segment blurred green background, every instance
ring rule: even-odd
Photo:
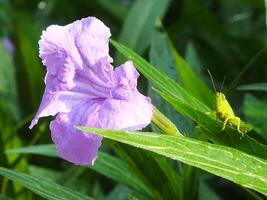
[[[41,123],[32,130],[28,130],[28,125],[38,108],[44,88],[44,81],[45,69],[38,56],[38,43],[42,30],[52,24],[64,25],[87,16],[95,16],[101,20],[111,29],[112,38],[124,44],[152,62],[168,53],[164,49],[164,44],[159,43],[162,34],[165,30],[179,52],[200,77],[211,87],[211,82],[207,74],[206,69],[210,70],[218,88],[221,84],[225,76],[224,93],[228,87],[241,71],[246,69],[238,81],[237,86],[267,81],[267,45],[265,4],[263,0],[234,0],[230,1],[218,0],[78,0],[74,1],[66,0],[48,0],[44,1],[30,0],[0,0],[0,162],[0,166],[43,176],[87,194],[97,199],[120,199],[118,194],[122,195],[121,199],[134,197],[125,194],[131,193],[129,189],[95,171],[79,168],[57,158],[36,156],[4,154],[5,150],[36,144],[44,144],[51,143],[49,127],[49,119],[41,119]],[[257,131],[263,138],[267,138],[263,133],[267,126],[267,99],[266,92],[242,90],[242,86],[239,91],[232,88],[228,97],[236,111],[243,118],[254,123]],[[207,185],[199,187],[199,198],[205,199],[205,187],[213,188],[212,199],[244,199],[253,197],[242,193],[236,185],[222,179],[213,176]],[[0,177],[0,193],[15,199],[36,199],[40,197]],[[188,134],[192,133],[192,122],[182,119],[184,123],[177,126]],[[150,88],[150,83],[142,76],[139,81],[140,90],[145,94]],[[114,58],[116,65],[126,60],[111,47],[111,54]],[[173,73],[176,69],[166,66],[167,72],[179,82],[179,76]],[[163,27],[155,26],[160,19]],[[108,147],[104,145],[101,149],[109,151]],[[64,179],[72,175],[72,179]],[[163,71],[165,66],[160,66]],[[121,192],[116,193],[115,189]]]

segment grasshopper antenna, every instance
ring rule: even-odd
[[[207,71],[211,79],[213,87],[215,94],[217,92],[214,82],[213,78],[208,68]]]
[[[220,91],[221,93],[225,82],[226,76],[224,76],[223,81],[220,88]]]

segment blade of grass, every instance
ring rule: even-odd
[[[160,154],[173,159],[178,160],[202,169],[232,181],[245,187],[253,189],[263,194],[267,195],[267,161],[245,153],[235,149],[223,146],[208,143],[185,137],[179,137],[146,132],[133,132],[109,130],[85,127],[79,127],[80,130],[92,133],[95,133],[104,137],[128,144],[140,148]]]
[[[194,71],[191,66],[188,65],[188,64],[181,56],[175,48],[169,37],[165,31],[160,21],[158,25],[161,31],[162,29],[163,38],[168,44],[168,48],[169,48],[175,63],[176,68],[181,79],[183,84],[184,88],[192,94],[198,99],[203,102],[211,108],[213,107],[213,104],[214,96],[212,92],[207,86],[199,77]]]
[[[161,92],[158,91],[163,98],[173,105],[174,109],[198,123],[201,127],[205,129],[205,134],[207,134],[209,139],[215,143],[219,144],[223,144],[228,146],[232,146],[238,149],[246,152],[253,155],[256,155],[263,158],[267,158],[267,147],[254,139],[246,135],[241,139],[239,134],[236,129],[229,126],[226,128],[224,132],[221,131],[223,122],[216,118],[215,114],[210,108],[190,94],[185,90],[176,82],[171,79],[159,70],[154,67],[141,57],[131,50],[123,45],[111,40],[111,42],[124,56],[133,61],[137,69],[149,80],[158,88],[159,88]],[[251,127],[243,122],[241,122],[242,129],[250,131]]]
[[[17,96],[18,94],[15,77],[15,67],[11,56],[8,52],[7,49],[4,48],[2,39],[1,41],[0,39],[0,104],[2,104],[11,113],[9,114],[13,116],[13,120],[18,121],[19,121],[21,115],[20,110],[18,106]]]
[[[131,168],[140,178],[147,186],[153,194],[153,199],[182,199],[181,182],[181,177],[177,175],[174,170],[166,160],[165,158],[149,152],[131,147],[130,146],[111,141],[112,142],[108,141],[113,150],[124,160],[126,161]],[[157,176],[154,175],[157,174]]]
[[[267,91],[267,83],[251,83],[253,84],[249,84],[238,86],[237,88],[238,90],[253,91]]]
[[[253,64],[256,60],[266,52],[266,48],[264,48],[259,51],[258,52],[244,67],[238,74],[235,78],[231,83],[227,89],[226,94],[227,97],[237,86],[241,78],[245,73]]]
[[[158,17],[162,18],[168,7],[170,0],[156,0],[150,1],[137,0],[133,4],[125,20],[119,37],[119,41],[124,44],[135,50],[139,53],[142,54],[148,46],[150,41],[150,37],[152,33],[154,26],[155,21]],[[117,54],[115,61],[119,64],[122,60],[121,55]]]
[[[253,123],[255,131],[258,132],[267,142],[266,128],[267,130],[267,103],[249,94],[247,94],[245,95],[244,104],[244,112],[245,118],[248,122]]]
[[[107,0],[109,1],[103,0],[95,0],[96,2],[108,11],[115,17],[121,21],[123,21],[127,13],[127,8],[122,1],[116,0]]]
[[[93,170],[110,178],[131,188],[139,192],[144,195],[150,196],[151,197],[153,196],[150,191],[138,176],[136,176],[134,171],[129,167],[129,165],[120,159],[113,156],[111,156],[103,152],[98,152],[98,157],[94,165],[88,167]],[[7,150],[6,153],[9,154],[33,154],[53,157],[57,157],[55,146],[51,144],[47,144],[49,145],[38,145]]]
[[[227,126],[223,132],[221,131],[223,122],[218,120],[212,113],[204,113],[195,109],[193,109],[188,105],[181,103],[180,100],[173,96],[167,95],[162,92],[158,91],[161,96],[170,103],[177,111],[182,113],[189,117],[193,120],[197,122],[206,132],[205,134],[207,134],[209,139],[215,143],[220,144],[226,145],[240,150],[252,155],[257,156],[261,158],[267,159],[267,146],[263,144],[246,134],[242,137],[237,131],[235,127]],[[241,125],[240,127],[244,126],[244,130],[250,129],[250,125],[245,124],[241,120]]]
[[[150,47],[149,56],[150,63],[154,65],[158,69],[166,73],[170,77],[177,82],[180,82],[180,78],[175,68],[175,63],[165,35],[159,28],[156,28],[153,34]],[[150,80],[148,83],[148,95],[151,99],[154,106],[156,107],[174,123],[178,128],[181,132],[192,133],[193,127],[192,122],[187,118],[178,113],[173,109],[169,103],[168,103],[161,97],[152,89],[153,84]],[[153,130],[158,130],[155,126],[151,126]]]
[[[132,60],[134,63],[136,68],[149,80],[158,88],[161,89],[169,94],[174,95],[178,98],[183,102],[190,104],[196,108],[204,112],[208,112],[212,110],[211,109],[203,103],[189,94],[176,82],[170,78],[150,64],[144,59],[134,52],[125,46],[113,40],[110,40],[111,44],[121,53],[128,59]]]
[[[17,45],[16,51],[17,59],[16,57],[17,74],[20,74],[15,78],[17,78],[19,93],[19,99],[22,106],[23,111],[28,114],[34,112],[33,108],[37,108],[39,104],[43,89],[44,68],[42,68],[40,60],[38,58],[38,45],[37,47],[40,31],[41,33],[41,26],[24,15],[22,16],[17,12],[14,23],[15,41]],[[25,20],[21,21],[22,17]]]
[[[47,199],[52,200],[61,200],[59,199],[66,200],[64,199],[73,200],[71,199],[76,200],[78,199],[83,200],[92,200],[92,198],[78,192],[65,187],[59,185],[54,182],[38,177],[29,175],[24,173],[20,173],[13,170],[8,169],[1,167],[0,168],[0,175],[4,176],[10,179],[15,182],[20,184],[39,195]]]

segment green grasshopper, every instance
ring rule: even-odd
[[[217,92],[211,73],[210,73],[208,69],[208,72],[211,78],[215,93],[215,111],[216,115],[219,119],[223,121],[223,124],[222,131],[224,130],[227,124],[228,124],[233,127],[236,127],[238,132],[242,134],[243,137],[244,135],[244,134],[252,129],[251,125],[247,124],[241,120],[238,116],[235,115],[233,110],[226,98],[224,94],[220,91],[221,92]],[[221,88],[222,90],[222,85]]]

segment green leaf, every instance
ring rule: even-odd
[[[267,29],[267,0],[264,1],[265,5],[265,25]]]
[[[205,69],[203,73],[203,65],[196,48],[192,40],[189,40],[186,45],[185,53],[184,58],[186,62],[191,68],[195,73],[197,77],[202,78],[202,80],[206,80],[206,76],[204,74],[208,75],[207,74],[207,72]],[[187,175],[190,177],[185,177],[187,184],[187,190],[189,194],[192,194],[194,191],[191,190],[191,185],[196,184],[194,185],[198,185],[198,178],[196,178],[196,176],[198,176],[200,171],[195,168],[191,170],[192,166],[190,166]],[[203,141],[205,141],[209,140],[205,134],[205,131],[203,135],[201,130],[196,130],[194,131],[198,133],[197,139],[198,138]],[[190,173],[193,173],[193,175],[195,178],[191,178]],[[213,99],[214,98],[214,94],[210,97]],[[211,81],[212,80],[208,79],[208,82],[211,83]],[[212,106],[212,109],[214,109],[214,106]],[[198,191],[197,190],[196,188],[196,194]],[[192,181],[189,180],[192,179]],[[196,198],[196,196],[193,197]]]
[[[182,113],[189,117],[193,120],[197,122],[204,130],[209,139],[215,143],[230,146],[236,148],[245,152],[262,158],[267,159],[267,146],[254,139],[246,134],[242,137],[235,127],[227,126],[223,132],[222,129],[222,122],[216,118],[214,113],[204,113],[185,104],[181,103],[179,99],[173,96],[171,96],[159,91],[159,94],[171,104],[177,111]],[[245,123],[241,121],[240,130],[247,131],[251,129],[251,125]]]
[[[160,70],[164,72],[171,78],[177,82],[179,82],[180,79],[177,73],[175,68],[176,68],[174,60],[167,40],[166,39],[166,34],[158,29],[156,29],[153,34],[149,53],[149,57],[150,63]],[[154,106],[159,109],[165,115],[176,125],[181,132],[191,133],[193,128],[191,121],[175,111],[168,102],[167,102],[152,89],[153,83],[149,81],[148,88],[148,95],[151,99]],[[158,130],[155,126],[152,126],[153,131]]]
[[[16,26],[14,31],[16,34],[15,39],[18,44],[16,49],[17,57],[16,59],[18,63],[16,70],[19,75],[17,78],[18,87],[19,91],[24,91],[19,96],[22,107],[24,112],[28,114],[34,112],[33,108],[37,108],[39,104],[43,89],[44,85],[43,82],[44,74],[44,70],[38,57],[38,40],[40,36],[41,30],[41,26],[37,22],[30,19],[23,15],[23,16],[16,12],[17,15],[15,19]],[[21,20],[23,17],[23,21]]]
[[[141,54],[142,54],[147,47],[148,47],[156,18],[162,18],[168,7],[170,0],[156,0],[150,1],[136,0],[132,6],[125,20],[119,37],[119,41],[134,50]],[[115,59],[117,63],[121,62],[121,57],[116,56],[117,58]]]
[[[120,159],[105,153],[99,151],[99,155],[95,165],[91,166],[90,168],[104,175],[128,186],[144,194],[149,194],[147,195],[151,196],[151,192],[149,190],[142,181],[132,170],[128,165],[128,164],[123,161]]]
[[[109,155],[102,152],[98,152],[98,157],[94,165],[88,167],[120,183],[124,184],[138,192],[144,196],[155,198],[155,194],[151,190],[157,190],[165,192],[165,196],[177,196],[181,195],[181,189],[179,176],[176,175],[174,171],[164,158],[160,157],[157,155],[150,155],[151,153],[142,151],[138,151],[135,149],[128,149],[124,148],[120,150],[125,154],[127,152],[127,156],[131,159],[134,164],[136,168],[133,168],[130,163],[125,162],[120,159]],[[56,153],[54,145],[36,145],[34,146],[26,147],[15,149],[8,150],[6,153],[27,153],[41,155],[51,156],[56,157]],[[146,168],[150,168],[150,173],[146,173]],[[158,176],[153,175],[156,173]]]
[[[98,157],[94,165],[88,167],[93,170],[110,178],[129,187],[134,189],[139,192],[145,194],[149,196],[153,196],[149,190],[135,173],[129,166],[129,165],[120,159],[115,157],[99,151],[98,153]],[[7,150],[6,153],[10,154],[12,153],[21,154],[21,153],[41,155],[55,157],[57,157],[55,146],[51,144],[47,144],[49,145],[38,145],[20,148]]]
[[[170,46],[176,65],[177,69],[182,80],[184,88],[192,94],[198,99],[203,102],[211,108],[213,108],[214,102],[214,95],[211,91],[207,86],[192,69],[180,55],[176,50],[170,40],[169,41]]]
[[[129,199],[129,197],[133,192],[128,188],[122,185],[118,184],[108,195],[105,199],[106,200],[122,200]]]
[[[209,187],[204,181],[205,180],[201,180],[199,184],[199,188],[198,199],[201,200],[205,200],[209,199],[216,200],[220,200],[220,196],[219,198],[218,194],[214,193],[216,192],[212,190],[213,189]]]
[[[267,195],[267,161],[232,148],[208,143],[185,137],[178,137],[147,132],[133,132],[109,130],[85,127],[79,127],[80,130],[92,133],[95,133],[101,136],[140,148],[151,151],[170,158],[181,161],[185,163],[199,168],[232,181],[245,187],[253,189],[263,194]]]
[[[94,0],[98,3],[104,8],[108,11],[115,17],[120,20],[123,21],[123,20],[127,13],[127,9],[125,5],[124,5],[122,1],[116,0]]]
[[[73,165],[69,165],[65,168],[60,168],[60,170],[58,171],[54,169],[40,166],[30,165],[29,168],[29,175],[37,176],[43,178],[53,181],[62,186],[71,188],[72,190],[76,190],[80,191],[85,194],[89,193],[96,198],[95,194],[91,194],[92,189],[91,185],[94,185],[91,183],[96,183],[93,181],[87,181],[91,178],[85,178],[82,176],[86,174],[79,176],[81,172],[82,172],[87,169],[86,168],[81,166]],[[77,172],[79,169],[81,171]],[[68,176],[69,177],[65,177],[63,176]],[[77,169],[77,170],[76,172],[75,169]]]
[[[267,106],[266,102],[260,100],[251,95],[247,94],[245,97],[244,104],[244,111],[245,119],[252,124],[253,124],[255,130],[260,134],[267,140],[267,136],[266,132],[267,128]]]
[[[189,41],[186,46],[186,49],[185,56],[184,56],[187,63],[197,75],[201,75],[202,73],[202,64],[199,57],[196,49],[192,41]]]
[[[266,48],[263,48],[257,52],[255,56],[250,59],[250,60],[243,68],[238,74],[235,78],[231,83],[228,88],[226,92],[226,95],[229,95],[230,91],[231,93],[233,89],[236,88],[241,78],[252,65],[253,67],[253,65],[257,60],[260,57],[265,53],[266,53]]]
[[[4,154],[4,150],[12,148],[16,148],[22,145],[22,143],[14,127],[14,120],[8,109],[8,107],[3,104],[3,106],[0,102],[0,133],[5,133],[0,135],[0,160],[1,166],[5,166],[18,170],[22,171],[26,171],[28,166],[27,167],[27,162],[25,158],[22,158],[18,155],[8,155]],[[21,199],[29,199],[30,192],[24,193],[26,192],[22,192],[24,188],[20,185],[16,184],[9,185],[7,179],[3,177],[0,177],[0,182],[4,183],[2,184],[1,185],[1,189],[3,193],[8,192],[5,190],[10,190],[14,192],[15,193],[19,193]]]
[[[111,146],[116,153],[126,161],[133,170],[147,186],[153,194],[153,199],[181,199],[182,197],[181,177],[177,175],[175,171],[167,161],[165,158],[156,154],[139,149],[134,148],[128,145],[126,145],[115,142],[115,145]],[[154,175],[157,174],[157,176]]]
[[[216,118],[215,114],[212,110],[181,87],[178,83],[171,79],[163,73],[158,70],[141,57],[123,45],[111,40],[111,43],[124,55],[129,59],[133,61],[137,69],[161,91],[157,90],[160,95],[172,105],[175,110],[193,120],[201,126],[204,130],[209,139],[215,143],[234,147],[238,149],[246,152],[253,155],[256,155],[263,158],[267,158],[267,147],[256,140],[246,135],[240,140],[240,135],[235,128],[228,126],[223,133],[221,130],[223,126],[223,122]],[[247,131],[251,129],[251,126],[246,124],[243,121],[241,124],[241,128]]]
[[[0,194],[0,200],[12,200],[12,198],[5,196]]]
[[[177,82],[181,82],[179,76],[176,70],[176,65],[170,48],[166,34],[161,27],[157,27],[152,37],[149,55],[150,59],[150,63],[154,65],[158,69],[165,72],[168,76]],[[191,120],[180,114],[175,111],[168,102],[167,102],[151,88],[152,83],[149,82],[148,95],[152,100],[153,105],[160,109],[173,123],[175,123],[178,128],[183,132],[188,134],[193,132],[193,125]],[[191,166],[185,165],[182,169],[182,174],[181,176],[183,180],[182,182],[183,192],[187,199],[195,199],[197,192],[197,188],[198,188],[197,184],[191,184],[196,183],[197,169]],[[157,130],[156,127],[152,126],[152,131],[158,132],[158,128]],[[158,113],[154,111],[152,122],[154,122],[155,115]]]
[[[185,90],[176,82],[167,76],[159,70],[158,70],[144,59],[134,52],[125,46],[113,40],[110,40],[111,44],[121,53],[128,59],[132,60],[134,63],[136,68],[149,80],[158,88],[167,93],[175,96],[180,99],[181,102],[191,105],[191,106],[204,112],[209,112],[212,110],[207,106],[201,102],[190,94]]]
[[[64,200],[66,199],[71,200],[71,199],[75,200],[79,199],[83,200],[92,200],[92,198],[80,193],[59,185],[54,182],[38,177],[29,175],[28,174],[16,172],[12,170],[1,167],[0,168],[0,175],[4,176],[10,179],[15,182],[20,184],[39,195],[47,199],[52,200],[60,200],[60,199]]]
[[[0,40],[0,104],[2,104],[4,108],[10,112],[13,117],[13,120],[18,121],[20,117],[20,111],[18,106],[17,95],[17,90],[15,73],[15,69],[12,57],[3,46],[3,40]]]
[[[237,87],[238,90],[243,90],[250,91],[248,90],[257,91],[267,91],[267,83],[255,83],[251,84],[243,85]]]
[[[87,169],[82,166],[79,166],[73,165],[69,167],[66,170],[62,171],[62,172],[60,176],[57,180],[56,182],[61,185],[68,187],[71,187],[72,184],[76,184],[74,183],[78,178],[78,177]]]
[[[34,176],[43,177],[52,181],[57,181],[61,174],[61,172],[59,172],[53,169],[42,167],[35,165],[30,165],[29,168],[29,174]]]
[[[10,154],[31,154],[42,155],[46,156],[57,157],[57,155],[56,151],[55,146],[51,144],[46,144],[48,145],[38,145],[25,147],[13,149],[6,150],[5,153]]]
[[[179,54],[174,47],[171,41],[168,37],[163,28],[160,21],[157,26],[158,37],[155,39],[155,43],[161,44],[161,48],[159,48],[158,53],[154,56],[154,60],[158,61],[155,65],[160,69],[165,72],[171,78],[176,81],[181,80],[185,89],[192,94],[198,99],[203,102],[211,108],[213,108],[214,102],[214,95],[211,91],[206,85],[193,70]],[[191,54],[193,54],[193,47],[191,44]],[[178,73],[172,72],[177,68]],[[194,58],[196,61],[196,54],[194,51]],[[153,51],[153,42],[151,48]],[[167,61],[163,64],[164,59]],[[152,62],[153,65],[156,62]],[[179,79],[178,75],[179,73]]]

